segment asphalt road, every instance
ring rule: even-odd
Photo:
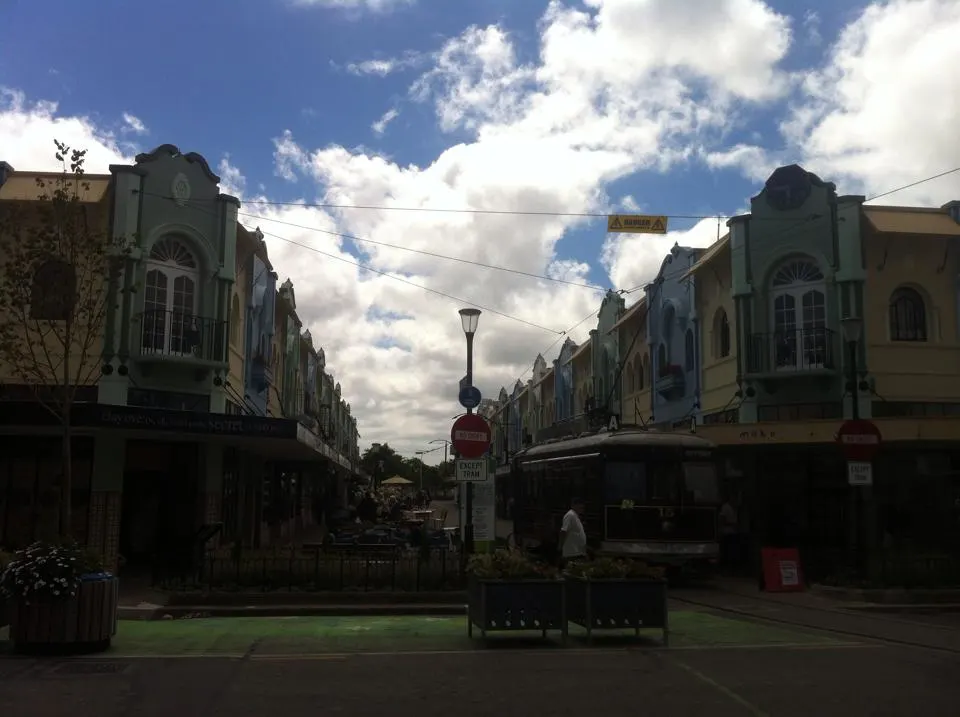
[[[952,715],[960,699],[960,656],[915,649],[861,643],[828,646],[664,649],[521,650],[503,648],[486,650],[385,654],[319,655],[309,658],[252,654],[240,659],[194,657],[109,660],[88,658],[69,661],[0,660],[0,714],[15,717],[149,717],[232,716],[292,717],[342,714],[354,717],[397,715],[477,717],[614,715],[795,717]]]

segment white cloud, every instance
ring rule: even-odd
[[[148,134],[148,129],[142,120],[132,114],[125,112],[122,116],[124,126],[123,131],[139,135],[143,135]]]
[[[305,6],[314,6],[323,8],[327,8],[349,10],[366,10],[376,12],[384,12],[404,7],[413,5],[416,0],[294,0],[294,4]]]
[[[758,0],[693,0],[679,4],[634,0],[587,0],[574,6],[551,2],[540,24],[540,50],[530,61],[521,59],[509,32],[499,26],[470,28],[445,42],[409,93],[435,111],[440,130],[455,134],[445,150],[421,166],[400,165],[369,150],[332,145],[307,146],[289,131],[279,133],[272,146],[276,174],[303,187],[302,198],[327,204],[565,213],[605,212],[614,205],[645,210],[634,197],[607,198],[610,183],[639,171],[662,172],[695,156],[715,167],[749,167],[760,181],[776,159],[800,159],[846,193],[853,183],[882,188],[957,165],[958,69],[956,2],[920,0],[873,7],[848,27],[822,67],[804,85],[805,98],[788,112],[786,148],[727,146],[721,139],[732,121],[747,124],[752,107],[782,100],[793,80],[778,68],[791,40],[791,22]],[[463,305],[397,281],[390,275],[521,318],[540,329],[484,311],[477,336],[476,381],[486,397],[528,372],[535,355],[600,304],[601,294],[590,289],[496,272],[384,246],[360,243],[293,225],[349,234],[377,241],[582,282],[590,266],[571,257],[560,240],[571,228],[588,226],[595,233],[596,257],[616,288],[631,288],[652,279],[670,245],[707,246],[717,238],[716,219],[667,235],[605,235],[602,221],[571,216],[341,209],[257,205],[255,197],[245,197],[243,222],[264,229],[274,265],[296,283],[299,313],[321,345],[357,416],[364,442],[386,440],[408,454],[445,435],[457,408],[455,387],[464,370],[464,341],[456,311]],[[90,149],[91,170],[130,154],[89,118],[57,116],[56,107],[6,92],[0,112],[0,143],[14,167],[47,167],[54,136]],[[241,194],[248,184],[225,156],[218,167],[226,186]],[[357,268],[356,252],[365,263],[389,277]],[[576,341],[585,338],[589,321],[573,333]]]
[[[397,67],[397,61],[393,59],[373,59],[355,63],[350,63],[345,67],[350,74],[359,75],[374,75],[384,77],[393,72]]]
[[[824,67],[807,75],[781,128],[787,147],[773,151],[757,146],[741,146],[709,156],[711,166],[740,166],[748,177],[756,179],[775,165],[796,160],[822,177],[837,184],[842,193],[862,193],[871,197],[960,166],[960,143],[957,132],[960,102],[960,5],[956,0],[893,0],[870,4],[841,33],[829,53]],[[884,203],[937,205],[960,197],[960,172],[883,197]]]
[[[374,133],[378,135],[384,134],[388,124],[399,116],[399,110],[392,108],[384,113],[378,120],[371,124],[371,128]]]

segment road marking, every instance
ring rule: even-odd
[[[770,717],[766,712],[743,697],[736,692],[680,660],[674,659],[673,662],[705,684],[713,688],[730,699],[738,704],[750,713],[754,717]]]

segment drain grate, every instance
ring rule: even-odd
[[[97,675],[120,674],[126,671],[131,664],[117,661],[102,661],[72,660],[58,664],[51,669],[50,673],[56,675]]]

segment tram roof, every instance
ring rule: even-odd
[[[516,458],[539,457],[561,454],[582,452],[586,450],[601,451],[607,449],[633,446],[653,448],[660,447],[675,447],[697,449],[708,449],[716,447],[712,442],[692,434],[665,432],[648,429],[622,429],[614,432],[604,432],[550,441],[530,447],[517,454]]]

